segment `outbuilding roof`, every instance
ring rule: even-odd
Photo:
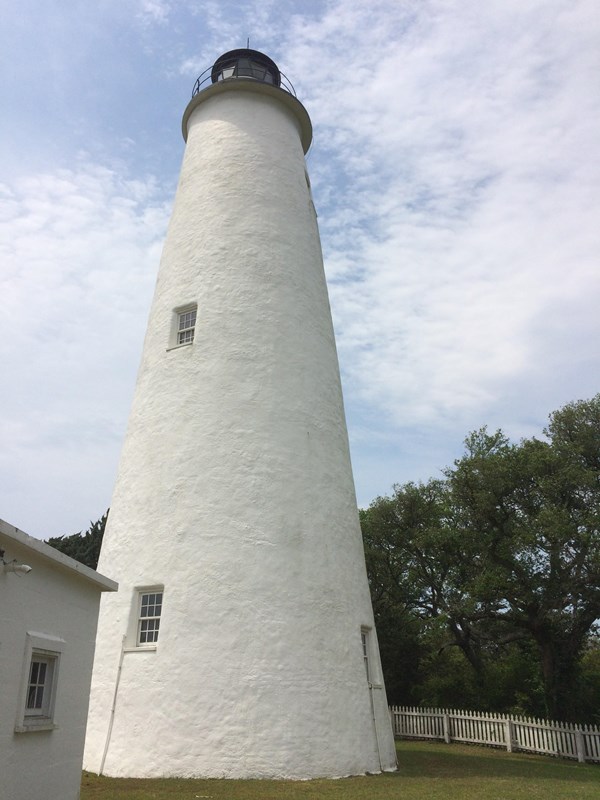
[[[117,591],[119,586],[116,582],[57,550],[46,543],[27,534],[23,531],[1,519],[0,520],[0,537],[4,537],[28,549],[39,556],[53,563],[58,567],[89,581],[97,586],[102,591]]]

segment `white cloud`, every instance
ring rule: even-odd
[[[167,0],[141,0],[139,15],[141,19],[147,22],[151,22],[160,24],[164,24],[167,22],[171,9],[171,3],[167,2]]]
[[[600,325],[592,311],[600,295],[600,279],[595,268],[600,242],[596,200],[600,177],[596,130],[600,112],[600,100],[595,84],[599,19],[590,3],[486,3],[484,13],[480,4],[439,2],[365,5],[354,1],[333,5],[318,23],[298,20],[289,42],[295,72],[311,63],[323,78],[303,86],[316,127],[316,145],[329,159],[320,177],[321,159],[313,161],[312,174],[317,196],[333,176],[346,176],[342,187],[324,192],[321,221],[339,343],[348,389],[388,414],[393,424],[453,424],[462,438],[462,426],[483,413],[492,412],[507,387],[534,374],[545,383],[546,397],[536,396],[536,412],[545,415],[554,402],[570,399],[559,375],[573,363],[572,335],[561,344],[560,329],[578,324],[587,364],[594,356]],[[523,406],[506,409],[504,425],[516,425]],[[544,343],[552,337],[556,348],[548,354]]]
[[[55,533],[69,532],[104,512],[114,474],[168,211],[163,194],[173,188],[179,143],[174,95],[181,73],[194,79],[218,53],[246,44],[269,53],[292,80],[315,125],[315,142],[307,160],[319,215],[343,375],[359,498],[362,504],[397,481],[428,477],[454,458],[467,431],[489,422],[515,436],[537,434],[553,407],[598,392],[600,315],[598,196],[600,187],[598,66],[600,17],[595,0],[464,0],[358,0],[258,2],[109,2],[101,16],[89,4],[76,4],[76,36],[68,14],[55,15],[42,66],[53,76],[52,94],[36,95],[39,69],[31,70],[34,19],[28,31],[15,4],[13,27],[18,48],[11,62],[27,78],[26,91],[0,80],[5,109],[20,108],[20,116],[4,126],[0,148],[6,185],[0,189],[0,248],[3,312],[0,318],[0,353],[9,388],[0,398],[2,516],[42,536],[39,519],[49,519]],[[70,159],[70,152],[80,146],[97,155]],[[141,164],[161,177],[133,174]]]
[[[124,431],[125,415],[135,377],[134,366],[138,358],[168,214],[168,210],[152,180],[129,180],[104,167],[82,161],[77,168],[22,177],[11,186],[0,187],[0,256],[3,266],[0,291],[3,301],[0,322],[0,359],[11,380],[4,385],[0,403],[0,470],[10,478],[3,501],[3,516],[38,535],[48,535],[40,526],[39,503],[52,528],[52,513],[77,495],[76,510],[87,498],[90,517],[101,515],[109,503],[118,450]],[[36,484],[35,504],[30,508],[31,520],[20,506],[30,494],[32,481]]]

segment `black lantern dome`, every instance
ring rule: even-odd
[[[220,56],[212,67],[211,76],[212,83],[232,78],[245,78],[268,83],[277,87],[281,86],[281,74],[276,64],[269,57],[258,51],[250,49],[235,49]]]

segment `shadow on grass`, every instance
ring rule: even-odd
[[[422,777],[460,779],[472,777],[484,778],[541,780],[546,781],[569,781],[598,784],[600,793],[600,765],[579,763],[556,758],[518,753],[511,753],[498,749],[477,747],[465,745],[402,741],[397,743],[399,770],[395,774],[399,777]]]

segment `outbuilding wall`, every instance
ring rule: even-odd
[[[0,739],[0,797],[11,800],[76,800],[79,796],[82,760],[100,592],[98,587],[72,569],[64,568],[2,534],[0,528],[0,548],[5,550],[5,560],[28,564],[32,569],[29,574],[8,573],[0,565]],[[23,697],[21,691],[24,672],[28,674],[29,662],[26,658],[27,632],[64,640],[57,678],[54,720],[56,727],[51,730],[15,731],[23,717]]]

